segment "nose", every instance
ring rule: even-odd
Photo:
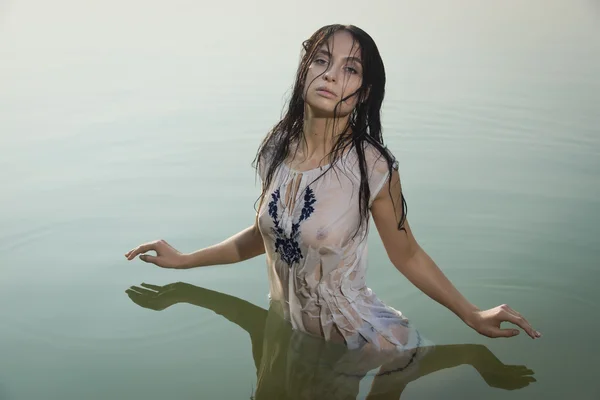
[[[323,76],[326,81],[335,82],[336,80],[336,78],[333,68],[329,68],[324,72]]]

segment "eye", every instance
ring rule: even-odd
[[[351,67],[346,67],[345,69],[351,74],[357,74],[358,72],[355,68]]]
[[[327,61],[322,58],[318,58],[313,61],[317,64],[323,65],[327,63]]]

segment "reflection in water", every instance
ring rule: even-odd
[[[257,400],[270,399],[355,399],[359,392],[359,381],[367,378],[373,381],[367,399],[398,399],[408,383],[436,371],[465,364],[472,365],[490,387],[512,390],[522,388],[535,381],[533,371],[523,366],[505,365],[483,345],[445,345],[421,347],[401,352],[376,352],[363,350],[348,350],[343,345],[327,343],[323,339],[291,330],[291,325],[283,319],[275,303],[268,311],[236,297],[185,283],[178,282],[163,286],[144,284],[132,287],[126,291],[131,300],[142,307],[159,311],[178,303],[187,303],[209,309],[231,321],[249,333],[252,345],[252,352],[257,372],[257,386],[253,398]]]

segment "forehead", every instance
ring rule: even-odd
[[[361,58],[361,51],[359,44],[348,31],[343,30],[335,33],[321,46],[320,50],[324,50],[336,57],[352,57]]]

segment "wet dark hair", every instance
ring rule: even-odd
[[[335,162],[347,151],[355,149],[359,162],[360,174],[359,201],[360,223],[356,232],[360,231],[361,226],[367,221],[369,215],[368,211],[371,189],[368,184],[367,165],[365,158],[365,142],[375,147],[387,161],[389,173],[388,186],[391,195],[391,184],[392,170],[397,168],[394,157],[388,152],[383,142],[381,123],[381,107],[384,100],[386,76],[383,62],[374,40],[364,30],[352,25],[333,24],[325,26],[319,29],[307,40],[303,43],[303,53],[297,72],[292,94],[282,119],[272,128],[263,140],[253,163],[254,167],[263,171],[264,177],[263,186],[258,209],[260,209],[268,188],[278,167],[288,158],[291,148],[304,139],[303,126],[305,107],[304,94],[307,72],[317,53],[323,45],[329,46],[328,39],[337,32],[342,31],[350,32],[354,40],[353,49],[358,45],[361,56],[363,73],[361,86],[355,93],[351,93],[338,104],[334,111],[334,122],[341,102],[355,95],[359,96],[358,101],[348,120],[348,124],[342,131],[332,149],[329,166],[323,173],[334,166]],[[400,200],[402,209],[397,228],[403,231],[406,217],[406,201],[401,191]]]

